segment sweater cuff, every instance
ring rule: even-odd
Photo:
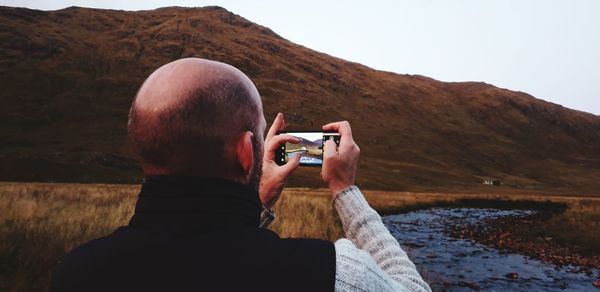
[[[353,185],[348,187],[334,197],[333,204],[338,213],[343,221],[349,222],[353,218],[360,214],[362,214],[366,210],[371,208],[361,192],[356,186]]]

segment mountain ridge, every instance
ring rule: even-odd
[[[0,98],[5,105],[0,111],[4,123],[0,127],[0,175],[1,180],[23,180],[101,182],[138,182],[141,176],[126,140],[125,127],[129,106],[137,89],[148,74],[163,64],[182,57],[201,57],[229,63],[243,71],[254,81],[262,96],[267,120],[271,120],[277,112],[284,112],[289,129],[315,129],[332,120],[349,119],[362,152],[358,181],[361,186],[378,189],[427,190],[479,188],[484,177],[499,178],[505,186],[518,190],[561,190],[573,192],[592,192],[600,189],[600,117],[547,102],[526,94],[496,87],[483,82],[442,82],[426,76],[379,71],[361,64],[330,56],[290,42],[268,28],[251,22],[220,7],[198,8],[165,8],[141,11],[103,10],[87,8],[70,8],[52,11],[0,7],[0,83],[3,87]],[[290,181],[290,185],[320,187],[318,169],[301,169]]]

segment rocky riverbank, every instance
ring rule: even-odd
[[[456,238],[472,240],[502,251],[518,253],[556,265],[556,268],[570,266],[570,272],[583,272],[591,276],[594,269],[600,269],[600,255],[583,255],[577,245],[561,244],[550,235],[546,234],[532,234],[531,230],[548,220],[553,214],[546,211],[539,211],[520,217],[503,217],[487,219],[482,222],[470,222],[462,220],[453,220],[451,224],[447,224],[447,231],[451,236]]]
[[[465,289],[489,291],[555,291],[560,288],[569,291],[591,291],[600,279],[600,269],[592,268],[581,270],[571,265],[558,266],[506,248],[496,248],[482,244],[476,239],[475,234],[484,234],[476,230],[486,228],[488,221],[501,218],[525,218],[536,213],[536,211],[515,209],[507,210],[484,208],[431,208],[400,214],[383,216],[383,220],[393,236],[397,239],[434,291],[465,291]],[[508,238],[514,241],[510,235],[503,235],[503,242]]]

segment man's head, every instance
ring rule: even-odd
[[[258,188],[262,163],[263,135],[266,125],[259,93],[249,78],[236,68],[223,63],[195,58],[188,58],[172,62],[159,68],[148,77],[139,90],[130,110],[128,126],[128,133],[138,159],[146,175],[162,175],[166,174],[226,178],[242,182]]]

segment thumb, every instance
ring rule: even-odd
[[[299,166],[299,162],[302,155],[301,154],[297,154],[299,155],[296,155],[285,164],[284,165],[280,167],[282,171],[282,173],[286,178],[292,172]]]
[[[323,154],[323,160],[325,161],[326,158],[333,157],[337,155],[337,147],[336,143],[332,140],[327,140],[324,145]]]

